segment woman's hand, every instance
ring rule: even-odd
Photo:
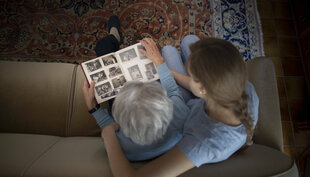
[[[156,66],[158,66],[163,63],[164,63],[164,60],[155,42],[150,38],[145,38],[141,40],[140,43],[144,46],[145,50],[144,49],[140,49],[138,50],[151,60],[153,61]]]
[[[89,110],[93,109],[96,105],[97,103],[95,99],[94,91],[94,87],[95,83],[93,80],[89,86],[88,82],[85,80],[84,79],[84,84],[82,89],[84,97],[85,102],[88,110]]]

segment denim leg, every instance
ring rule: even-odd
[[[165,60],[166,64],[167,64],[168,68],[185,75],[187,75],[184,68],[184,65],[179,52],[175,47],[169,45],[162,47],[162,56]]]
[[[184,37],[182,41],[180,46],[181,50],[181,55],[183,63],[185,64],[186,60],[187,62],[188,56],[189,56],[191,52],[189,46],[194,43],[200,40],[196,35],[188,35]]]
[[[169,69],[170,69],[182,74],[187,75],[186,71],[185,70],[184,65],[181,58],[179,51],[174,47],[169,45],[162,47],[162,56],[164,59]],[[184,88],[179,85],[178,85],[181,92],[181,94],[185,102],[185,103],[189,100],[195,97],[193,95],[191,92]]]

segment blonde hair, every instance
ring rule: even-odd
[[[245,92],[245,86],[247,79],[247,73],[245,64],[242,57],[237,49],[229,42],[221,39],[211,38],[206,38],[199,41],[190,46],[191,54],[185,68],[189,70],[194,79],[199,81],[206,90],[209,98],[210,98],[217,104],[225,108],[232,110],[236,117],[238,117],[246,130],[247,136],[246,145],[251,145],[254,132],[253,119],[249,116],[248,111],[247,96]],[[208,108],[207,103],[206,106]]]

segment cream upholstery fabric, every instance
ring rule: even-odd
[[[0,61],[0,92],[1,96],[0,103],[0,132],[30,133],[66,136],[67,124],[69,120],[70,106],[72,102],[70,95],[72,91],[72,84],[73,72],[75,65],[70,64],[52,63],[16,62]]]
[[[85,137],[85,135],[97,135],[101,132],[93,119],[88,113],[84,101],[82,90],[84,76],[79,66],[74,64],[17,62],[0,61],[0,160],[0,176],[105,176],[110,177],[111,173],[106,153],[99,137]],[[259,117],[256,132],[254,136],[254,145],[243,151],[238,152],[224,162],[204,165],[199,168],[193,168],[180,176],[206,176],[210,177],[235,176],[287,176],[298,177],[298,170],[293,160],[281,152],[283,148],[281,122],[276,78],[272,61],[266,58],[257,58],[247,63],[249,79],[254,85],[260,100]],[[146,162],[132,163],[136,167],[141,166]],[[58,137],[59,136],[80,136],[78,137]],[[36,135],[28,133],[43,134]],[[57,137],[48,135],[58,135]],[[104,103],[103,107],[108,106]]]

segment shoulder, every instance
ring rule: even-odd
[[[191,108],[197,108],[203,106],[205,101],[203,99],[199,98],[193,98],[195,99],[191,99],[187,102],[187,106]]]
[[[236,130],[236,131],[228,129],[223,128],[216,128],[212,127],[213,130],[209,132],[200,132],[204,135],[198,135],[194,133],[192,134],[188,134],[184,135],[182,140],[178,143],[178,147],[192,162],[197,167],[207,163],[215,163],[220,162],[228,158],[241,147],[244,143],[246,138],[246,134],[239,132],[242,130]],[[208,127],[204,127],[207,129]]]
[[[182,140],[178,144],[178,148],[198,167],[203,164],[208,163],[213,163],[222,161],[228,158],[232,154],[240,148],[245,142],[246,138],[246,134],[244,129],[242,125],[234,127],[227,125],[212,119],[206,114],[198,109],[197,110],[196,114],[188,118],[184,129],[183,136]]]

